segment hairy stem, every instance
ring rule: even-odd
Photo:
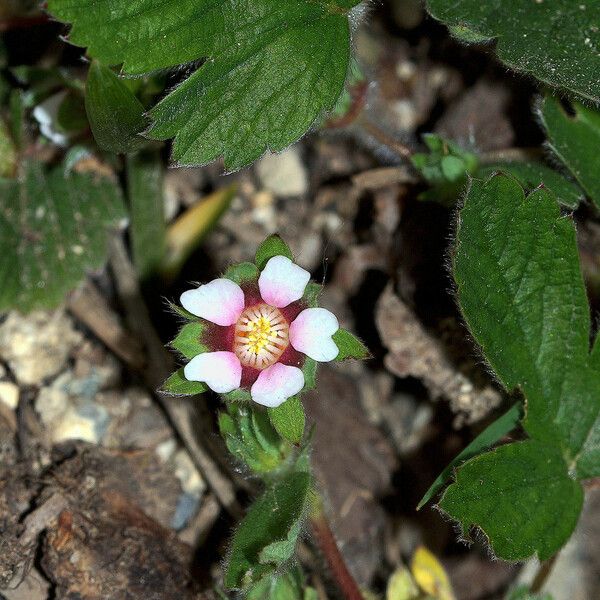
[[[321,507],[319,507],[313,513],[310,518],[314,538],[329,568],[331,575],[341,594],[344,600],[365,600],[356,582],[351,574],[339,549],[333,533]]]

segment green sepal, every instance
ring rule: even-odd
[[[301,301],[305,304],[310,308],[314,308],[319,306],[319,297],[323,289],[323,285],[313,282],[309,282],[306,287]]]
[[[202,342],[203,335],[206,329],[205,323],[201,321],[194,321],[185,324],[181,329],[175,339],[170,343],[171,347],[178,351],[187,359],[191,359],[198,355],[209,351],[208,347]]]
[[[228,279],[240,285],[247,283],[254,283],[258,280],[259,272],[257,267],[254,263],[246,262],[230,265],[223,275],[223,277]]]
[[[267,263],[272,257],[281,255],[293,260],[293,256],[289,247],[278,234],[274,234],[265,239],[258,248],[255,257],[255,262],[258,269],[262,271]]]
[[[165,394],[176,396],[195,395],[205,392],[208,388],[204,383],[187,380],[184,375],[183,368],[181,368],[174,372],[163,384],[159,391]]]
[[[198,321],[198,316],[194,315],[179,305],[171,301],[167,301],[167,305],[168,309],[186,321]]]
[[[225,394],[221,394],[221,397],[227,402],[231,402],[246,403],[251,401],[251,396],[250,391],[246,389],[239,388],[237,389]]]
[[[371,355],[368,349],[363,342],[347,330],[341,328],[331,337],[340,351],[334,360],[337,361],[341,361],[349,359],[354,359],[361,360],[370,358]]]
[[[303,391],[314,389],[316,386],[316,376],[318,367],[318,363],[313,359],[307,356],[301,369],[303,373],[305,383]]]
[[[287,399],[284,403],[277,407],[273,408],[268,408],[268,413],[271,423],[277,432],[285,439],[292,443],[296,444],[301,441],[304,433],[305,423],[305,415],[303,406],[298,394]]]

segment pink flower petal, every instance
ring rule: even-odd
[[[251,388],[251,394],[252,400],[262,405],[269,407],[276,407],[280,405],[288,399],[301,391],[304,386],[304,376],[302,372],[299,368],[276,363],[261,372]]]
[[[240,286],[228,279],[220,278],[200,286],[196,289],[187,291],[182,294],[180,300],[182,306],[193,314],[221,326],[234,325],[244,308],[244,294]]]
[[[310,279],[310,273],[292,262],[289,258],[282,256],[274,256],[268,261],[259,278],[258,283],[262,298],[267,304],[279,308],[287,307],[289,304],[302,298],[305,289]]]
[[[292,347],[319,362],[327,362],[335,359],[340,351],[331,337],[339,328],[339,322],[334,314],[323,308],[309,308],[302,311],[290,325],[289,336]]]
[[[240,387],[242,372],[242,367],[240,361],[234,353],[230,352],[221,351],[215,352],[203,353],[193,358],[184,368],[184,374],[187,380],[203,382],[213,391],[219,393],[228,393]]]

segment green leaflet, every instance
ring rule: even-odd
[[[569,477],[564,459],[556,448],[530,440],[525,442],[509,444],[470,460],[457,472],[456,481],[446,491],[440,503],[440,507],[461,523],[463,534],[467,535],[472,524],[480,527],[489,539],[497,556],[507,560],[520,560],[537,553],[540,560],[547,560],[567,541],[577,522],[583,500],[583,491],[580,484]]]
[[[600,36],[597,25],[600,21],[600,4],[595,0],[556,0],[539,2],[516,0],[427,0],[428,9],[433,16],[450,26],[452,33],[467,43],[495,40],[498,57],[511,68],[528,74],[548,84],[569,90],[597,102],[600,98],[600,51]]]
[[[301,521],[306,511],[310,487],[310,474],[301,472],[289,474],[267,489],[261,497],[253,504],[235,532],[227,562],[224,580],[225,586],[229,588],[247,587],[269,574],[292,557],[299,531]]]
[[[432,497],[438,493],[451,476],[455,467],[459,465],[463,462],[477,455],[497,442],[505,435],[517,427],[522,415],[522,407],[519,403],[515,403],[510,409],[487,427],[453,459],[434,481],[416,507],[419,511]]]
[[[200,354],[208,351],[208,347],[202,341],[206,326],[204,322],[200,321],[194,321],[185,324],[171,343],[171,347],[180,352],[185,358],[189,360]]]
[[[0,224],[1,236],[0,271],[4,275],[0,285],[0,311],[16,308],[25,312],[37,309],[56,307],[64,300],[64,296],[84,279],[87,271],[101,268],[105,262],[109,230],[125,217],[122,195],[119,187],[113,179],[94,173],[78,173],[61,165],[47,172],[40,163],[29,162],[18,179],[0,179]]]
[[[547,133],[551,149],[570,171],[590,198],[600,207],[600,156],[598,152],[600,145],[600,112],[577,103],[573,105],[575,113],[572,117],[566,114],[557,99],[548,96],[541,105],[539,113]]]
[[[88,54],[108,65],[122,64],[125,74],[136,75],[207,58],[200,68],[149,112],[154,122],[149,133],[157,139],[175,138],[172,157],[180,164],[204,164],[223,155],[227,169],[239,168],[253,161],[267,150],[279,151],[298,139],[308,130],[322,113],[331,110],[342,92],[350,58],[350,36],[348,12],[358,1],[290,0],[256,0],[250,3],[239,0],[168,0],[158,3],[154,0],[107,0],[100,3],[94,0],[50,0],[49,9],[57,18],[73,24],[69,38],[73,44],[88,47]]]
[[[581,500],[580,484],[575,481],[600,474],[600,373],[595,356],[588,353],[590,324],[589,307],[580,271],[574,227],[570,218],[562,216],[554,196],[542,188],[527,196],[513,177],[498,175],[485,182],[473,180],[462,209],[453,266],[460,306],[471,331],[500,380],[508,390],[519,388],[525,396],[526,416],[523,425],[532,440],[526,443],[507,446],[473,459],[458,469],[456,482],[450,486],[441,503],[442,508],[462,522],[465,529],[474,523],[483,529],[496,553],[505,558],[518,559],[537,552],[540,558],[548,557],[565,542],[576,522]],[[537,504],[538,516],[529,528],[517,516],[510,513],[509,504],[525,511],[527,504]],[[489,469],[488,478],[499,489],[497,494],[483,495],[473,502],[477,482]],[[550,492],[542,494],[542,484],[534,478],[539,471],[547,473]],[[527,485],[512,483],[511,467],[518,473],[518,464]],[[507,510],[496,510],[498,502]]]
[[[86,86],[85,105],[91,129],[98,145],[103,149],[117,153],[125,153],[135,151],[145,144],[146,140],[138,135],[147,127],[148,122],[144,114],[144,107],[127,86],[113,71],[94,60],[90,66]]]

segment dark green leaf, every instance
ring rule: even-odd
[[[480,527],[488,538],[496,555],[507,560],[520,560],[537,553],[540,560],[547,560],[567,541],[577,522],[583,499],[583,491],[580,484],[569,477],[566,464],[558,448],[530,440],[524,442],[509,444],[470,460],[458,470],[455,481],[446,491],[439,506],[460,522],[463,534],[467,537],[472,526]]]
[[[88,47],[89,54],[107,65],[121,64],[127,74],[140,74],[208,58],[201,67],[150,111],[154,122],[150,134],[159,140],[174,137],[173,158],[180,164],[204,164],[223,155],[227,169],[235,169],[252,162],[267,150],[280,151],[301,137],[323,112],[331,110],[342,92],[350,58],[350,30],[348,12],[358,1],[332,0],[257,0],[242,7],[233,0],[225,0],[216,4],[210,0],[166,0],[157,5],[154,0],[108,0],[100,3],[95,0],[49,0],[49,10],[58,18],[73,24],[69,39],[72,43]]]
[[[164,255],[166,244],[166,228],[164,216],[163,185],[162,167],[160,155],[156,153],[143,153],[127,157],[127,173],[128,193],[130,205],[130,228],[134,263],[140,280],[144,281],[152,276]]]
[[[543,189],[533,192],[526,199],[522,187],[511,177],[499,175],[486,182],[473,181],[462,210],[454,266],[459,302],[472,334],[482,347],[486,357],[508,390],[521,387],[527,400],[527,417],[524,425],[529,434],[540,439],[568,439],[575,418],[580,423],[582,407],[568,399],[568,388],[577,371],[587,360],[590,319],[587,299],[580,271],[574,228],[571,219],[563,217],[553,196]]]
[[[182,354],[185,358],[190,359],[200,354],[208,351],[207,347],[202,341],[205,330],[205,324],[199,321],[195,321],[186,324],[182,327],[175,339],[171,342],[171,346]]]
[[[505,413],[487,427],[454,458],[435,480],[424,495],[417,506],[418,511],[436,494],[440,491],[446,482],[450,479],[455,467],[469,459],[477,455],[497,442],[505,435],[517,427],[521,418],[523,410],[520,403],[516,403]]]
[[[147,128],[148,122],[144,116],[144,109],[141,103],[124,83],[108,68],[94,60],[90,65],[86,87],[85,106],[90,124],[95,140],[102,149],[117,153],[128,153],[137,150],[147,142],[139,134]],[[91,13],[95,12],[93,8],[87,8]]]
[[[348,331],[340,328],[333,336],[332,338],[339,350],[339,353],[335,359],[336,361],[340,361],[348,359],[358,359],[360,360],[370,358],[371,355],[368,349],[358,338]]]
[[[555,98],[547,97],[542,104],[540,113],[552,150],[571,172],[591,199],[600,207],[600,157],[598,153],[600,146],[600,112],[591,108],[587,108],[580,104],[574,103],[573,108],[575,112],[574,116],[567,115]]]
[[[306,510],[306,505],[310,487],[310,476],[306,473],[292,473],[278,481],[263,494],[251,507],[234,534],[224,578],[225,586],[229,588],[237,588],[246,587],[259,580],[290,558],[295,545],[300,523]]]
[[[255,283],[258,279],[259,273],[257,266],[253,263],[247,262],[231,265],[222,276],[233,281],[238,284],[253,282]]]
[[[38,163],[27,163],[20,179],[0,181],[0,232],[0,311],[15,308],[25,312],[37,309],[57,307],[63,300],[66,294],[77,286],[86,276],[86,272],[102,268],[106,259],[109,232],[125,217],[122,196],[117,182],[98,173],[80,173],[74,170],[66,173],[62,165],[48,172]]]
[[[305,421],[305,415],[303,406],[299,396],[297,395],[290,398],[278,407],[268,409],[268,415],[273,426],[280,435],[285,439],[293,443],[299,443],[302,439],[304,433]]]
[[[476,173],[475,177],[486,179],[496,172],[501,171],[509,174],[516,178],[527,191],[531,191],[538,187],[542,184],[554,193],[561,204],[572,209],[576,209],[583,196],[582,190],[573,182],[555,170],[540,162],[527,162],[505,161],[481,167]]]
[[[279,235],[271,235],[261,243],[257,250],[255,257],[255,262],[259,270],[263,270],[266,264],[270,258],[281,255],[293,260],[293,256],[289,247]]]
[[[513,69],[526,73],[548,84],[569,90],[595,101],[600,100],[600,59],[598,30],[597,25],[600,21],[600,4],[595,0],[578,0],[526,1],[520,0],[489,1],[473,0],[427,0],[428,8],[433,16],[450,26],[453,33],[467,43],[495,40],[495,48],[500,59]]]
[[[205,392],[208,388],[204,383],[200,382],[190,381],[186,379],[183,372],[183,367],[170,376],[163,384],[160,390],[162,392],[169,395],[196,395]]]

